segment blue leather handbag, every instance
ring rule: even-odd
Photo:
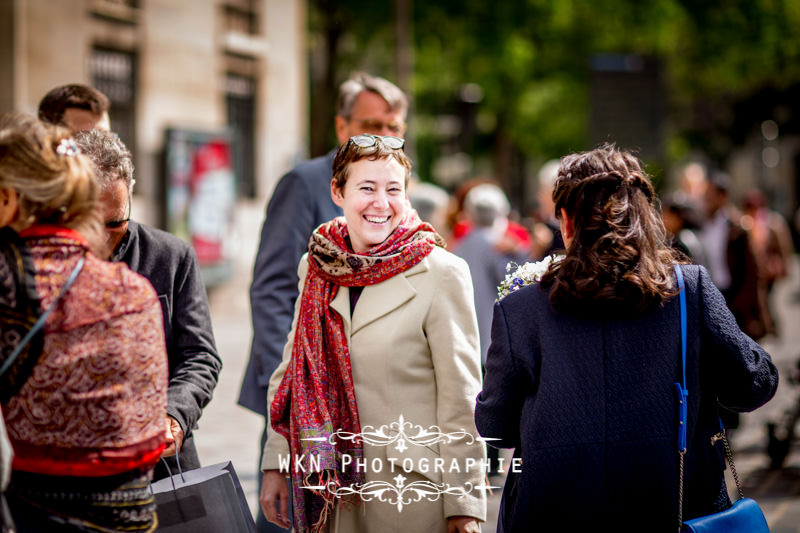
[[[769,531],[767,522],[758,504],[752,498],[739,498],[729,509],[683,522],[683,531],[697,533],[715,532],[738,533],[756,533]]]
[[[709,533],[769,533],[769,527],[761,509],[753,499],[744,497],[734,463],[730,447],[721,424],[721,433],[712,437],[712,443],[718,439],[722,440],[731,471],[737,487],[740,498],[729,508],[723,511],[682,522],[682,515],[684,456],[686,452],[687,400],[686,377],[685,370],[687,338],[686,329],[686,306],[684,280],[680,268],[677,264],[675,268],[679,289],[681,332],[682,370],[682,383],[675,383],[679,400],[679,413],[678,442],[680,483],[679,488],[679,521],[681,532]]]

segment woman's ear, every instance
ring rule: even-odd
[[[16,190],[9,188],[0,188],[0,228],[11,224],[18,218],[19,206],[19,198]]]
[[[331,196],[333,203],[339,207],[343,207],[343,194],[342,189],[336,186],[335,182],[332,179],[331,184]]]
[[[562,235],[564,239],[572,239],[574,235],[574,229],[573,220],[568,215],[565,208],[562,207],[560,210],[561,218],[561,227]]]

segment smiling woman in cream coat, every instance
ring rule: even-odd
[[[431,227],[419,220],[407,206],[405,188],[410,164],[401,150],[385,146],[391,139],[360,135],[341,148],[334,165],[333,200],[343,207],[345,216],[319,228],[310,242],[310,253],[303,257],[298,270],[301,295],[282,363],[272,376],[267,399],[272,421],[261,465],[265,472],[261,501],[268,519],[286,528],[287,489],[283,477],[292,474],[296,531],[374,532],[425,531],[479,531],[478,522],[486,519],[484,450],[473,423],[474,400],[480,388],[480,358],[471,279],[465,262],[434,243],[442,243]],[[294,472],[304,461],[292,462],[292,472],[286,472],[285,458],[320,451],[306,442],[338,442],[344,453],[333,452],[339,483],[317,492],[329,493],[337,488],[339,497],[314,504],[313,491],[296,487],[298,484],[314,485]],[[317,310],[335,324],[325,335],[313,337],[318,322],[309,308],[317,278],[336,279],[330,295]],[[307,373],[315,374],[314,357],[303,354],[310,339],[325,339],[323,351],[336,352],[335,359],[325,359],[316,382]],[[328,433],[303,418],[327,397],[326,410],[335,413],[327,420]],[[360,451],[347,450],[346,431],[362,436]],[[363,478],[349,484],[357,460],[363,454]],[[337,417],[336,399],[344,397],[345,413]],[[297,382],[307,380],[314,384],[307,390]],[[316,437],[317,441],[303,441],[295,436]],[[402,266],[385,272],[388,263]],[[336,345],[337,332],[341,332],[341,345]],[[335,374],[344,373],[340,384]]]

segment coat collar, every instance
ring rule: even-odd
[[[109,259],[112,262],[118,262],[122,261],[131,245],[136,239],[138,224],[132,220],[128,222],[128,228],[125,235],[114,251]]]
[[[407,278],[429,270],[428,258],[424,257],[420,262],[404,272],[377,284],[364,287],[351,318],[350,309],[349,289],[345,287],[340,287],[330,305],[343,319],[344,324],[348,339],[359,330],[396,309],[415,296],[417,291]]]

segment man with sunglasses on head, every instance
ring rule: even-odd
[[[156,290],[162,307],[169,368],[166,426],[167,430],[167,448],[162,455],[173,472],[177,471],[176,453],[183,471],[201,467],[192,433],[203,409],[211,399],[222,366],[214,340],[206,292],[193,248],[174,235],[131,220],[131,212],[134,169],[130,152],[117,136],[105,130],[94,129],[75,133],[75,141],[78,147],[95,165],[96,177],[101,187],[100,199],[110,260],[124,262],[134,271],[146,277]],[[170,474],[160,461],[154,470],[154,479],[162,479]]]
[[[290,330],[295,302],[298,296],[298,264],[303,253],[307,251],[309,238],[316,227],[342,214],[331,198],[332,165],[336,152],[335,148],[327,154],[302,163],[280,179],[268,204],[255,263],[250,293],[254,335],[250,357],[237,403],[267,418],[268,409],[266,402],[269,379],[281,360]],[[335,121],[336,134],[340,146],[353,136],[365,133],[386,136],[403,137],[406,128],[407,98],[397,86],[382,78],[359,72],[354,74],[340,86]],[[259,532],[280,531],[277,526],[268,523],[259,509],[256,523]],[[266,437],[265,430],[259,450],[263,448]]]

